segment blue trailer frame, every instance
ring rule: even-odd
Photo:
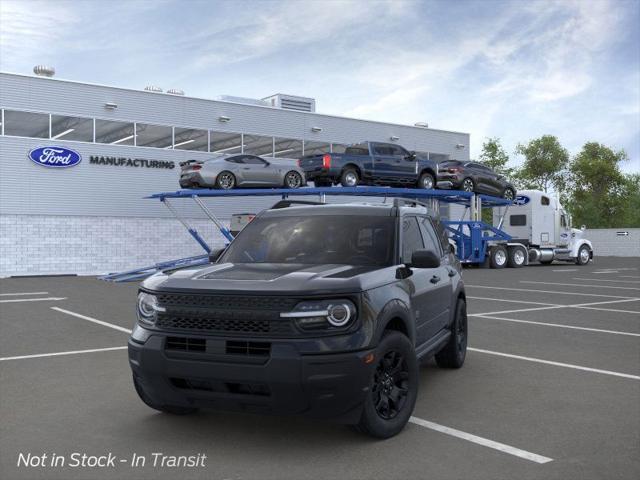
[[[437,190],[424,190],[412,188],[372,187],[361,186],[357,187],[306,187],[294,190],[281,188],[271,189],[237,189],[227,190],[189,189],[154,194],[144,198],[160,200],[183,225],[188,232],[206,253],[203,255],[172,260],[123,272],[109,274],[101,277],[105,280],[118,282],[139,280],[157,272],[205,264],[209,262],[208,257],[212,249],[200,233],[183,218],[172,205],[172,199],[192,199],[217,227],[226,240],[230,241],[234,238],[231,233],[207,207],[200,199],[205,198],[224,198],[242,196],[279,196],[283,199],[301,196],[319,196],[323,203],[326,196],[352,196],[388,198],[402,198],[416,200],[428,200],[461,205],[473,209],[474,205],[489,207],[506,206],[510,205],[511,201],[497,197],[461,191]],[[456,254],[462,263],[484,263],[490,241],[507,241],[512,238],[501,230],[478,220],[444,221],[456,244]]]

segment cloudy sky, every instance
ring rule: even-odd
[[[150,84],[181,88],[189,95],[212,98],[222,94],[260,98],[278,92],[315,97],[318,112],[406,124],[425,121],[432,127],[472,133],[471,155],[477,155],[485,136],[499,136],[511,155],[517,143],[545,134],[554,134],[574,154],[585,141],[597,141],[629,153],[625,171],[640,171],[640,0],[386,1],[242,1],[98,0],[58,1],[0,0],[0,70],[28,74],[36,63],[55,65],[59,78],[136,88]]]

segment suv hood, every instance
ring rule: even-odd
[[[229,293],[301,295],[315,295],[360,292],[396,281],[395,274],[397,267],[358,266],[331,264],[327,265],[239,263],[224,263],[201,267],[194,267],[178,270],[171,273],[160,272],[143,281],[141,287],[152,290],[175,291],[193,290],[203,293]]]

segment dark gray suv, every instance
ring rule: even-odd
[[[467,320],[464,288],[457,259],[451,254],[446,233],[439,221],[428,214],[426,207],[409,200],[396,200],[393,205],[297,205],[292,201],[258,214],[223,252],[213,253],[211,265],[159,273],[142,282],[138,297],[138,321],[127,346],[135,387],[142,400],[153,409],[181,415],[205,408],[279,414],[301,414],[353,424],[369,435],[384,438],[397,434],[409,420],[418,394],[419,360],[434,357],[439,367],[460,368],[465,360],[467,340]]]

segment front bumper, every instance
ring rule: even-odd
[[[147,396],[158,404],[165,405],[276,414],[298,414],[312,417],[333,419],[343,423],[358,423],[370,381],[372,366],[363,360],[373,350],[363,350],[344,353],[301,355],[294,340],[271,340],[269,355],[229,354],[225,344],[230,341],[247,342],[247,338],[206,337],[206,349],[196,352],[169,349],[167,339],[175,334],[149,332],[143,344],[131,338],[128,343],[129,361],[134,376]],[[266,342],[264,338],[256,342]]]

